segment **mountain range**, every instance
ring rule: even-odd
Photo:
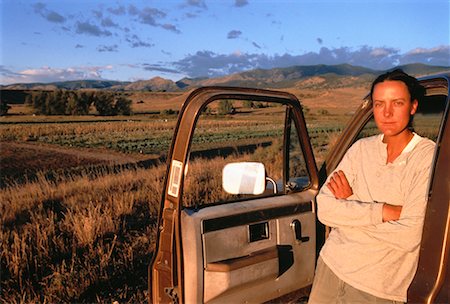
[[[149,80],[142,80],[133,82],[102,80],[81,80],[47,83],[23,83],[7,85],[1,85],[0,89],[5,90],[45,90],[66,89],[70,90],[87,89],[102,89],[118,91],[143,91],[166,92],[178,92],[192,89],[196,87],[211,85],[252,87],[263,88],[284,88],[295,87],[300,81],[304,85],[316,85],[326,79],[327,84],[338,82],[338,85],[342,85],[342,79],[349,76],[353,85],[353,81],[366,82],[372,80],[378,75],[384,72],[358,66],[354,66],[347,64],[340,65],[326,65],[296,66],[284,68],[262,69],[258,69],[215,78],[184,78],[175,82],[171,80],[158,77],[153,78]],[[446,72],[450,72],[450,67],[435,66],[420,64],[409,64],[396,67],[403,69],[406,73],[417,76]],[[306,80],[315,77],[320,77],[321,80],[307,82]]]

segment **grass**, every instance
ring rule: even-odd
[[[154,244],[156,216],[162,189],[164,166],[158,166],[147,170],[138,169],[115,174],[103,174],[99,172],[96,178],[81,176],[60,181],[55,183],[42,178],[35,182],[9,187],[1,191],[0,197],[1,231],[2,302],[95,302],[104,299],[131,302],[140,302],[146,299],[146,271]]]

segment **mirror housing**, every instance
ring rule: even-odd
[[[247,194],[260,195],[265,191],[266,179],[266,174],[264,164],[256,162],[237,162],[228,164],[223,168],[222,177],[222,186],[225,191],[230,194]]]

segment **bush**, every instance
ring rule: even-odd
[[[254,106],[254,105],[253,101],[247,100],[246,99],[243,103],[243,107],[246,108],[253,108]]]
[[[220,115],[231,114],[235,112],[235,108],[233,107],[233,103],[229,100],[222,100],[219,102],[218,113]]]
[[[161,113],[161,114],[166,115],[172,115],[177,114],[177,111],[172,109],[164,109],[166,110],[162,110]]]
[[[256,102],[253,104],[253,108],[264,108],[268,107],[267,103],[261,102]]]
[[[91,92],[79,92],[64,90],[56,90],[54,91],[48,91],[34,92],[26,98],[26,104],[30,104],[34,109],[34,114],[53,115],[87,115],[93,103],[99,115],[105,116],[116,115],[131,115],[131,100],[121,95],[117,96],[114,93],[101,91]]]
[[[93,96],[94,101],[93,102],[94,105],[99,115],[103,116],[107,116],[114,115],[113,98],[109,94],[102,92],[96,92]]]
[[[120,115],[131,115],[131,100],[128,99],[122,96],[116,98],[113,93],[103,92],[96,92],[94,98],[94,105],[98,113],[103,116]]]
[[[116,115],[130,115],[131,113],[131,105],[132,101],[122,96],[118,98],[117,99],[114,106],[114,111]]]
[[[0,116],[8,115],[7,114],[8,110],[11,108],[7,103],[6,101],[2,100],[0,100]]]
[[[329,111],[325,109],[319,109],[318,112],[319,115],[330,115]]]

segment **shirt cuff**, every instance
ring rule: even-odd
[[[379,224],[383,223],[383,207],[384,203],[382,203],[376,202],[372,204],[372,208],[371,217],[372,224],[376,225]]]

